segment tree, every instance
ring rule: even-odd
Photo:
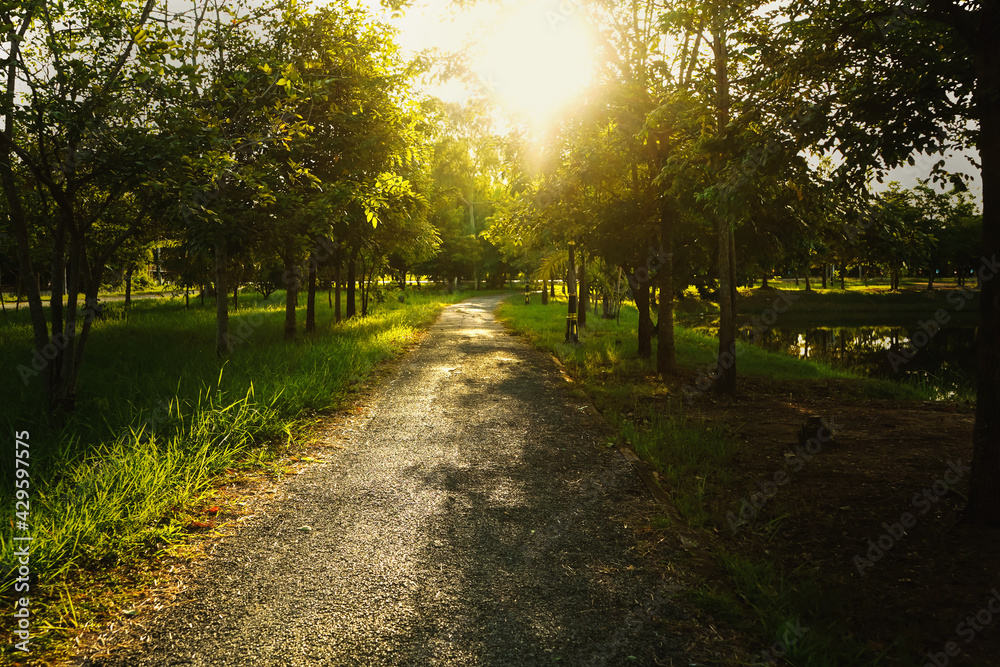
[[[283,204],[293,208],[271,219],[300,216],[301,197],[298,191],[289,192],[298,181],[314,182],[311,173],[288,160],[288,144],[307,135],[311,128],[298,112],[303,102],[301,72],[288,59],[282,39],[288,26],[304,20],[296,5],[272,15],[271,8],[239,5],[205,4],[195,17],[192,31],[176,28],[186,41],[175,57],[179,71],[191,74],[188,86],[160,90],[173,109],[168,126],[175,136],[184,138],[178,167],[159,182],[162,191],[178,200],[186,238],[201,250],[210,249],[213,254],[216,297],[216,354],[222,359],[232,350],[228,326],[230,280],[234,254],[246,251],[246,239],[255,236],[251,223],[267,224],[261,209]],[[287,251],[291,241],[287,236],[279,246]]]
[[[736,388],[736,320],[737,272],[735,234],[742,225],[762,223],[761,211],[778,211],[776,218],[788,218],[784,210],[808,199],[805,195],[814,177],[787,128],[776,122],[782,108],[777,107],[771,90],[760,84],[763,73],[755,55],[759,48],[757,41],[766,41],[772,26],[766,15],[757,11],[760,2],[729,3],[709,2],[675,3],[662,17],[662,26],[681,46],[674,87],[651,118],[670,113],[669,107],[681,103],[687,106],[689,119],[696,119],[700,128],[672,147],[662,179],[686,184],[683,189],[673,188],[673,198],[691,217],[709,222],[714,235],[715,263],[720,313],[718,370],[714,376],[713,390],[723,395],[734,395]]]
[[[928,289],[933,289],[936,276],[953,274],[958,275],[960,279],[975,267],[977,250],[976,233],[981,227],[981,221],[972,198],[966,193],[955,188],[945,192],[933,187],[925,180],[912,189],[913,202],[921,214],[921,229],[929,238],[920,265],[927,271]]]
[[[1000,270],[996,265],[1000,244],[1000,51],[995,47],[1000,29],[1000,4],[994,0],[966,3],[955,0],[867,0],[863,2],[795,0],[786,9],[788,17],[770,63],[783,77],[774,84],[796,89],[799,100],[788,116],[803,144],[840,152],[844,161],[837,174],[844,181],[865,184],[869,172],[883,173],[885,169],[913,159],[913,153],[940,154],[950,150],[978,149],[983,191],[980,273],[993,278]],[[968,518],[981,524],[1000,525],[1000,280],[981,280],[981,316],[972,481],[968,506]],[[943,163],[937,163],[936,176],[943,177]]]
[[[490,219],[505,198],[500,171],[511,164],[503,156],[504,147],[499,137],[493,134],[485,107],[475,103],[467,109],[436,102],[427,112],[429,146],[425,161],[427,184],[425,190],[429,219],[440,236],[440,250],[430,259],[418,265],[421,272],[443,281],[472,278],[478,288],[482,275],[493,268],[492,282],[497,282],[497,275],[503,272],[503,258],[489,239],[493,238],[488,232]]]
[[[144,224],[145,208],[101,245],[90,243],[104,213],[138,185],[163,156],[162,138],[151,124],[142,86],[163,56],[163,50],[139,47],[152,37],[147,25],[155,2],[105,3],[97,13],[91,3],[76,1],[54,3],[40,0],[0,8],[0,22],[9,27],[5,35],[5,89],[0,106],[0,174],[23,283],[27,290],[35,350],[50,361],[44,372],[45,393],[50,412],[71,411],[75,405],[77,382],[93,320],[101,312],[96,300],[105,265],[120,246]],[[52,262],[52,298],[47,318],[40,296],[38,270],[30,249],[35,228],[48,222],[31,216],[24,203],[28,192],[35,192],[53,208],[49,239]],[[85,308],[79,309],[80,293],[84,293]]]

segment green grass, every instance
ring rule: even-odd
[[[724,488],[731,480],[731,461],[740,446],[721,429],[704,427],[695,420],[688,420],[678,407],[666,414],[650,406],[643,414],[624,417],[618,414],[609,414],[611,423],[618,428],[621,438],[641,457],[652,464],[664,478],[676,508],[687,524],[700,527],[711,525],[715,521],[705,494],[709,488]]]
[[[589,317],[578,346],[564,343],[566,302],[562,298],[547,306],[511,299],[500,307],[499,316],[518,333],[559,358],[618,431],[619,437],[660,473],[673,503],[686,524],[714,532],[727,530],[723,492],[735,479],[735,456],[741,448],[738,440],[722,429],[707,426],[683,404],[677,387],[666,387],[657,379],[652,360],[637,359],[637,312],[633,306],[624,308],[620,323]],[[835,592],[823,589],[819,573],[804,571],[783,572],[766,553],[739,554],[717,547],[715,556],[728,584],[729,591],[705,585],[688,593],[694,603],[721,619],[754,634],[761,643],[757,664],[770,664],[764,651],[775,643],[790,640],[782,648],[787,664],[814,667],[884,664],[862,639],[852,636],[841,619],[849,616]],[[868,379],[818,363],[767,352],[748,344],[737,345],[738,373],[765,381],[801,383],[850,382],[854,394],[900,399],[923,398],[919,389],[887,381]],[[675,327],[676,359],[682,372],[706,370],[716,361],[717,339],[679,326]],[[653,517],[653,527],[668,531],[670,521]],[[796,635],[794,628],[809,628]]]
[[[737,305],[740,312],[755,313],[771,307],[777,295],[774,289],[794,293],[794,313],[826,313],[849,314],[854,313],[883,314],[887,312],[902,313],[933,313],[935,309],[942,307],[950,311],[954,310],[957,287],[954,280],[935,284],[935,290],[931,292],[926,291],[926,282],[912,281],[902,283],[900,292],[890,292],[887,285],[873,284],[866,287],[858,281],[847,280],[846,290],[841,290],[838,281],[826,289],[817,288],[818,282],[814,283],[813,290],[806,292],[803,282],[797,287],[792,280],[785,279],[770,282],[771,289],[741,289]],[[974,284],[966,286],[966,293],[970,297],[962,309],[969,312],[978,312],[979,292],[969,292]]]
[[[230,331],[244,339],[223,365],[214,357],[214,305],[210,299],[203,310],[194,299],[187,311],[181,299],[135,302],[127,313],[119,303],[108,306],[106,316],[95,324],[80,380],[78,408],[64,424],[49,420],[44,413],[42,388],[38,376],[23,383],[17,367],[29,368],[32,352],[26,311],[0,318],[0,392],[5,398],[2,420],[4,433],[30,432],[31,572],[41,586],[53,586],[71,569],[101,567],[155,551],[181,538],[182,525],[168,519],[168,509],[191,503],[211,485],[214,478],[226,467],[251,464],[282,449],[301,432],[312,414],[338,408],[381,363],[399,355],[448,303],[468,297],[409,291],[405,305],[391,298],[367,316],[336,325],[325,303],[318,307],[318,332],[291,342],[283,340],[283,307],[274,295],[269,303],[244,295],[240,312],[231,315]],[[0,531],[0,594],[11,593],[16,565],[11,530]],[[0,459],[4,506],[13,507],[13,455]]]
[[[580,345],[565,344],[566,299],[558,296],[547,306],[542,306],[535,298],[529,307],[514,298],[503,304],[497,314],[514,329],[539,347],[547,349],[592,386],[593,391],[618,409],[644,404],[649,392],[624,380],[635,377],[652,378],[655,374],[654,360],[640,360],[637,356],[638,313],[634,306],[624,305],[619,323],[589,315],[586,328],[580,331]],[[798,359],[764,350],[748,343],[737,342],[737,365],[739,374],[769,381],[805,381],[844,380],[857,382],[857,392],[866,397],[905,400],[931,400],[936,392],[931,385],[906,384],[866,377],[813,360]],[[718,339],[677,323],[675,327],[676,362],[680,368],[708,373],[718,358]]]
[[[701,588],[690,595],[696,603],[736,625],[742,623],[741,607],[746,606],[753,610],[754,629],[764,642],[750,664],[769,664],[765,658],[783,658],[785,663],[797,667],[838,667],[842,665],[873,666],[882,664],[882,659],[894,646],[873,656],[868,642],[853,635],[841,619],[850,617],[850,610],[837,592],[823,587],[814,574],[796,571],[785,573],[764,555],[749,557],[720,548],[715,552],[719,565],[731,582],[732,592]]]

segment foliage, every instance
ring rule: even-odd
[[[6,320],[0,329],[0,349],[7,372],[0,380],[0,391],[11,399],[3,416],[7,430],[30,430],[32,462],[32,572],[43,581],[54,581],[70,569],[128,559],[138,553],[153,553],[181,539],[186,526],[172,511],[196,499],[226,466],[287,447],[293,434],[300,436],[310,414],[339,408],[380,363],[403,352],[421,327],[428,325],[453,297],[431,294],[409,297],[405,305],[391,299],[368,318],[337,326],[326,311],[319,324],[325,336],[305,346],[287,346],[281,342],[282,309],[263,301],[240,315],[242,342],[221,372],[211,361],[212,307],[185,309],[182,302],[136,302],[128,319],[110,316],[100,322],[91,352],[96,362],[82,380],[85,397],[81,409],[64,424],[47,421],[38,398],[42,390],[37,380],[24,387],[14,368],[31,352],[24,335],[29,325],[24,313]],[[9,535],[0,542],[4,586],[13,586],[16,561]],[[3,479],[13,479],[12,461],[0,463]]]

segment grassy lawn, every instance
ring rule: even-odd
[[[933,310],[938,307],[953,309],[959,303],[964,302],[962,310],[973,311],[978,309],[979,293],[970,291],[975,285],[975,281],[969,282],[965,288],[959,288],[954,278],[936,283],[933,291],[926,290],[926,281],[902,279],[899,292],[890,291],[888,285],[871,282],[866,286],[855,279],[846,280],[845,289],[841,291],[839,281],[828,283],[828,289],[818,288],[818,281],[813,281],[812,291],[806,291],[803,280],[797,287],[792,279],[769,280],[769,289],[741,289],[738,304],[739,312],[756,312],[770,306],[775,298],[775,290],[794,292],[797,298],[794,304],[794,312],[850,314],[859,312],[879,314],[888,311],[901,312]]]
[[[409,290],[404,304],[393,295],[367,316],[338,324],[324,301],[317,307],[317,333],[289,342],[283,339],[284,304],[281,292],[264,303],[255,295],[242,295],[240,312],[231,314],[230,329],[238,339],[232,356],[222,364],[214,356],[214,303],[210,298],[203,309],[195,299],[187,310],[182,299],[136,301],[127,312],[121,304],[108,304],[105,316],[95,324],[80,380],[78,409],[62,424],[45,416],[41,383],[30,371],[32,353],[26,309],[0,318],[0,392],[5,398],[1,420],[4,432],[28,431],[30,438],[31,599],[36,620],[32,627],[34,651],[42,650],[101,613],[100,599],[66,585],[95,573],[162,553],[189,537],[191,516],[186,510],[207,495],[223,471],[274,471],[276,458],[295,452],[319,414],[342,408],[382,363],[400,355],[447,305],[472,295]],[[17,561],[11,531],[0,532],[0,600],[12,601]],[[0,460],[5,506],[13,507],[13,456]],[[304,322],[304,308],[299,309],[300,327]]]
[[[655,382],[647,386],[631,385],[628,380],[654,381],[656,377],[653,360],[640,360],[637,355],[638,311],[628,303],[623,307],[619,323],[589,314],[586,329],[581,331],[581,346],[564,343],[565,327],[559,325],[565,321],[567,303],[565,297],[557,296],[545,307],[533,298],[532,305],[525,307],[522,301],[510,298],[498,311],[499,317],[537,346],[549,350],[586,382],[607,406],[619,410],[644,404],[650,392],[662,395],[667,389]],[[867,378],[812,360],[802,360],[765,351],[750,344],[738,342],[739,373],[769,381],[845,380],[851,382],[857,390],[868,396],[906,400],[929,399],[932,395],[918,387],[872,378]],[[695,376],[715,363],[718,353],[717,338],[677,325],[675,329],[676,360],[680,368]],[[704,313],[711,313],[712,304],[706,309],[696,302],[682,305],[677,318],[699,317]]]
[[[748,646],[759,646],[757,664],[767,664],[765,648],[787,637],[790,630],[804,622],[810,630],[782,649],[788,665],[881,665],[887,650],[906,652],[893,646],[881,653],[864,637],[852,633],[843,620],[852,615],[843,598],[821,572],[784,566],[769,550],[769,541],[797,508],[790,502],[787,515],[770,517],[732,541],[721,537],[729,532],[727,514],[733,510],[733,491],[747,484],[743,461],[755,457],[736,429],[709,420],[685,399],[684,386],[689,386],[716,361],[718,340],[678,325],[675,329],[678,377],[665,384],[658,379],[652,360],[637,359],[637,310],[626,305],[619,323],[589,315],[578,346],[565,343],[566,300],[560,297],[547,306],[510,299],[497,311],[502,320],[538,347],[551,351],[567,368],[618,432],[620,439],[655,467],[684,523],[701,531],[714,556],[718,572],[686,595],[701,608],[755,638]],[[821,387],[827,396],[875,397],[907,406],[929,397],[921,387],[862,377],[819,363],[767,352],[748,344],[739,344],[737,353],[743,385],[763,394],[797,396]],[[669,518],[653,518],[651,528],[669,529]],[[684,305],[688,312],[701,308]],[[752,414],[738,417],[753,420]]]

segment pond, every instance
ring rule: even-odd
[[[935,387],[939,397],[963,396],[973,391],[977,364],[976,341],[978,313],[969,313],[953,319],[939,328],[927,316],[897,317],[873,322],[870,317],[865,321],[842,317],[837,319],[813,317],[807,320],[788,316],[781,318],[773,327],[756,336],[755,344],[767,350],[803,359],[822,361],[833,367],[851,370],[861,374],[904,382],[918,382]],[[738,335],[744,341],[753,340],[751,316],[741,314],[736,321],[743,325]],[[694,326],[699,330],[717,335],[717,321]]]

